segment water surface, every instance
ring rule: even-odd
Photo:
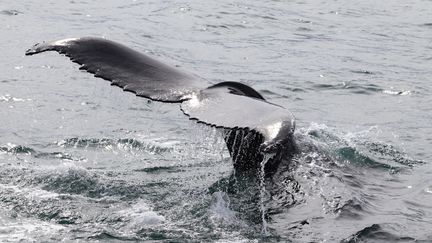
[[[0,42],[2,49],[0,65],[0,242],[115,241],[162,240],[180,242],[254,242],[258,241],[329,242],[432,242],[432,168],[431,164],[432,102],[431,97],[432,25],[430,1],[259,1],[106,1],[102,4],[92,1],[28,1],[24,3],[5,0],[0,6]],[[230,80],[243,82],[255,88],[269,100],[290,109],[297,118],[296,138],[302,151],[290,163],[283,165],[276,175],[260,184],[257,180],[234,181],[232,164],[219,132],[185,119],[176,105],[154,103],[112,87],[106,82],[81,71],[66,58],[54,53],[25,58],[24,51],[36,42],[82,36],[98,36],[117,41],[213,81]]]

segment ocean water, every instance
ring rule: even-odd
[[[0,242],[116,242],[129,241],[210,242],[432,242],[432,100],[430,94],[432,90],[432,5],[430,1],[300,1],[163,1],[108,1],[100,2],[84,0],[56,1],[18,1],[2,0],[0,8]],[[275,175],[265,180],[235,180],[231,161],[220,132],[188,120],[175,104],[160,104],[126,93],[82,71],[66,58],[55,53],[26,57],[24,51],[37,42],[80,36],[98,36],[117,41],[214,82],[225,80],[239,81],[254,87],[270,101],[288,108],[297,118],[296,140],[301,150],[290,163],[283,164]]]

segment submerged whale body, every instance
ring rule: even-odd
[[[223,130],[224,137],[234,165],[236,170],[244,171],[255,170],[259,168],[265,154],[270,154],[274,157],[266,163],[265,170],[270,171],[275,169],[282,158],[293,154],[296,150],[293,136],[295,125],[295,120],[292,114],[286,109],[278,105],[267,102],[261,94],[252,88],[244,84],[236,82],[223,82],[214,84],[203,78],[181,71],[118,43],[101,38],[86,37],[82,38],[73,38],[37,44],[25,52],[27,56],[47,51],[54,51],[66,55],[72,61],[81,65],[80,69],[91,73],[95,76],[110,81],[112,85],[120,87],[125,91],[133,92],[138,96],[161,102],[172,103],[181,103],[181,111],[192,120]]]

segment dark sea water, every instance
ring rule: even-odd
[[[432,1],[363,1],[151,1],[96,1],[82,0],[60,1],[21,1],[1,0],[0,9],[0,242],[103,242],[142,241],[199,242],[432,242],[432,64]],[[180,111],[177,104],[160,104],[126,93],[78,69],[78,65],[53,52],[25,58],[24,51],[36,42],[81,36],[98,36],[117,41],[215,82],[223,80],[239,81],[254,87],[270,101],[288,108],[297,118],[296,139],[301,150],[289,164],[285,164],[261,186],[253,180],[233,181],[232,163],[219,132],[188,120]]]

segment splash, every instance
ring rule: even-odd
[[[156,225],[164,223],[166,221],[165,217],[161,216],[157,212],[153,211],[151,207],[147,203],[147,202],[141,199],[128,207],[124,209],[119,211],[116,213],[124,222],[128,222],[126,228],[130,230],[134,229],[138,229],[144,225]]]
[[[412,93],[412,91],[408,90],[395,90],[392,88],[389,90],[385,90],[381,91],[385,94],[394,95],[406,96],[404,95],[411,95]]]
[[[263,159],[260,164],[260,176],[259,174],[260,183],[259,188],[260,186],[260,207],[262,223],[262,235],[267,236],[268,236],[268,232],[267,227],[268,229],[268,224],[265,217],[266,212],[265,201],[266,192],[265,183],[265,166],[268,161],[273,158],[275,154],[274,153],[270,154],[265,153],[263,157]]]
[[[230,224],[234,224],[237,220],[236,215],[235,217],[235,212],[230,209],[230,199],[229,197],[226,193],[219,191],[212,193],[212,201],[211,210],[212,214],[210,218],[216,223],[220,222],[223,223]]]

